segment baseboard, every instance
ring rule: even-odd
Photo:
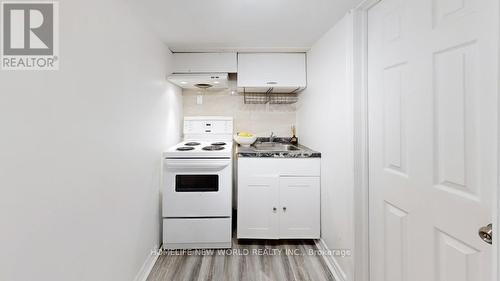
[[[134,281],[146,281],[157,260],[159,256],[158,254],[150,253],[144,262],[140,270],[134,279]],[[160,249],[157,245],[153,248],[156,249]]]
[[[337,281],[347,281],[347,276],[343,270],[341,268],[335,256],[329,255],[322,255],[322,257],[336,280]],[[315,240],[316,245],[318,249],[325,251],[329,251],[328,247],[323,239],[318,239],[320,240]]]

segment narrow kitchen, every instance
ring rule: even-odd
[[[207,280],[238,280],[256,277],[277,280],[290,280],[297,276],[302,280],[335,280],[326,263],[316,255],[307,253],[318,249],[315,240],[320,239],[321,201],[321,153],[299,143],[296,128],[296,114],[299,95],[306,87],[306,54],[301,52],[287,53],[173,53],[173,72],[167,80],[183,89],[183,141],[164,152],[164,175],[162,185],[163,251],[148,280],[175,280],[185,278]],[[223,262],[215,263],[217,251],[207,256],[183,251],[201,249],[239,249],[229,254]],[[201,264],[199,270],[193,271],[192,263]],[[234,255],[242,257],[235,262],[230,261]],[[291,259],[281,259],[288,252]]]
[[[70,0],[0,1],[0,281],[344,281],[499,281],[500,248],[496,238],[500,217],[500,90],[500,5],[498,0],[211,0]]]

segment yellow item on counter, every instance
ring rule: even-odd
[[[246,132],[240,132],[239,131],[238,136],[245,137],[253,137],[253,134]]]

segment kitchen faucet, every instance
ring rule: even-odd
[[[269,142],[274,142],[274,138],[275,138],[274,132],[271,132],[271,134],[269,138]]]

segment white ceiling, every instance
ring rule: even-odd
[[[308,49],[345,14],[348,10],[356,5],[361,0],[128,0],[139,13],[141,17],[162,39],[173,51],[303,51]]]

